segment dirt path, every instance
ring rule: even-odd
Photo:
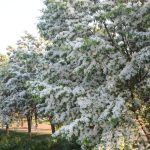
[[[50,134],[51,133],[51,129],[49,124],[41,123],[42,124],[38,124],[37,130],[36,128],[33,124],[32,128],[32,133],[45,134]],[[10,128],[11,131],[22,132],[27,132],[28,131],[27,124],[28,123],[24,123],[23,127],[17,127],[16,125],[12,125]],[[2,129],[1,125],[0,128],[1,129]]]

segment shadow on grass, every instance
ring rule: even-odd
[[[60,137],[55,138],[50,135],[37,134],[33,133],[32,136],[32,138],[30,139],[27,133],[22,132],[18,132],[10,131],[10,134],[8,135],[6,135],[5,131],[1,130],[0,131],[0,150],[81,150],[80,145],[79,145],[74,141],[67,141],[67,140]]]

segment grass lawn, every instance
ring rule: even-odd
[[[7,136],[5,132],[6,131],[0,130],[0,150],[81,150],[80,146],[73,141],[68,141],[64,139],[60,138],[54,138],[47,134],[46,135],[38,134],[32,134],[32,138],[30,139],[27,133],[19,132],[10,131],[10,134]]]

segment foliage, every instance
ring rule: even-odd
[[[141,144],[138,135],[138,124],[137,126],[138,118],[146,111],[143,111],[149,102],[149,88],[147,84],[149,80],[150,58],[149,42],[150,38],[148,15],[149,17],[150,6],[149,2],[142,3],[138,2],[104,1],[93,1],[89,0],[85,1],[51,1],[45,0],[46,7],[38,25],[41,35],[53,42],[53,46],[47,49],[45,56],[47,60],[48,69],[43,71],[42,80],[41,77],[36,85],[43,86],[44,89],[35,92],[45,99],[46,104],[45,113],[52,113],[54,123],[64,122],[63,127],[54,134],[66,134],[69,138],[76,135],[84,149],[93,145],[100,144],[100,147],[114,149],[120,147],[118,142],[123,138],[125,148],[134,149],[134,144],[138,142],[140,148],[146,144]],[[147,97],[147,102],[144,101],[144,97]],[[144,122],[147,121],[143,116]]]
[[[0,65],[1,65],[7,61],[8,59],[6,55],[0,54]]]
[[[30,115],[31,117],[36,110],[36,103],[28,91],[27,82],[33,78],[34,78],[34,74],[36,70],[36,66],[38,63],[38,58],[41,54],[41,52],[44,48],[44,44],[42,40],[38,41],[38,39],[27,33],[26,33],[17,44],[17,48],[12,51],[10,51],[9,62],[5,70],[2,68],[1,77],[1,83],[2,85],[0,101],[1,113],[1,122],[6,123],[10,123],[13,119],[18,117],[19,116],[25,116]]]
[[[28,112],[36,107],[38,114],[42,116],[50,116],[52,120],[52,124],[62,126],[52,135],[55,137],[62,135],[69,139],[76,138],[84,150],[91,149],[95,146],[105,149],[148,149],[149,133],[149,127],[150,81],[150,11],[150,3],[146,1],[141,1],[99,0],[44,0],[45,8],[39,21],[38,26],[41,36],[48,42],[42,46],[39,51],[40,42],[29,36],[23,38],[15,52],[11,55],[9,64],[10,68],[9,80],[3,82],[4,86],[4,91],[9,91],[8,95],[2,91],[2,100],[3,112],[6,116],[12,114],[6,110],[14,112]],[[17,99],[18,107],[13,107]],[[141,135],[143,132],[146,140],[145,141]]]

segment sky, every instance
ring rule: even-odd
[[[24,32],[27,31],[32,34],[34,35],[38,35],[37,29],[36,26],[38,19],[41,13],[40,11],[43,7],[43,3],[42,0],[0,0],[0,53],[6,53],[6,48],[8,45],[13,46],[14,46],[17,40],[19,40],[20,36],[24,35]]]

